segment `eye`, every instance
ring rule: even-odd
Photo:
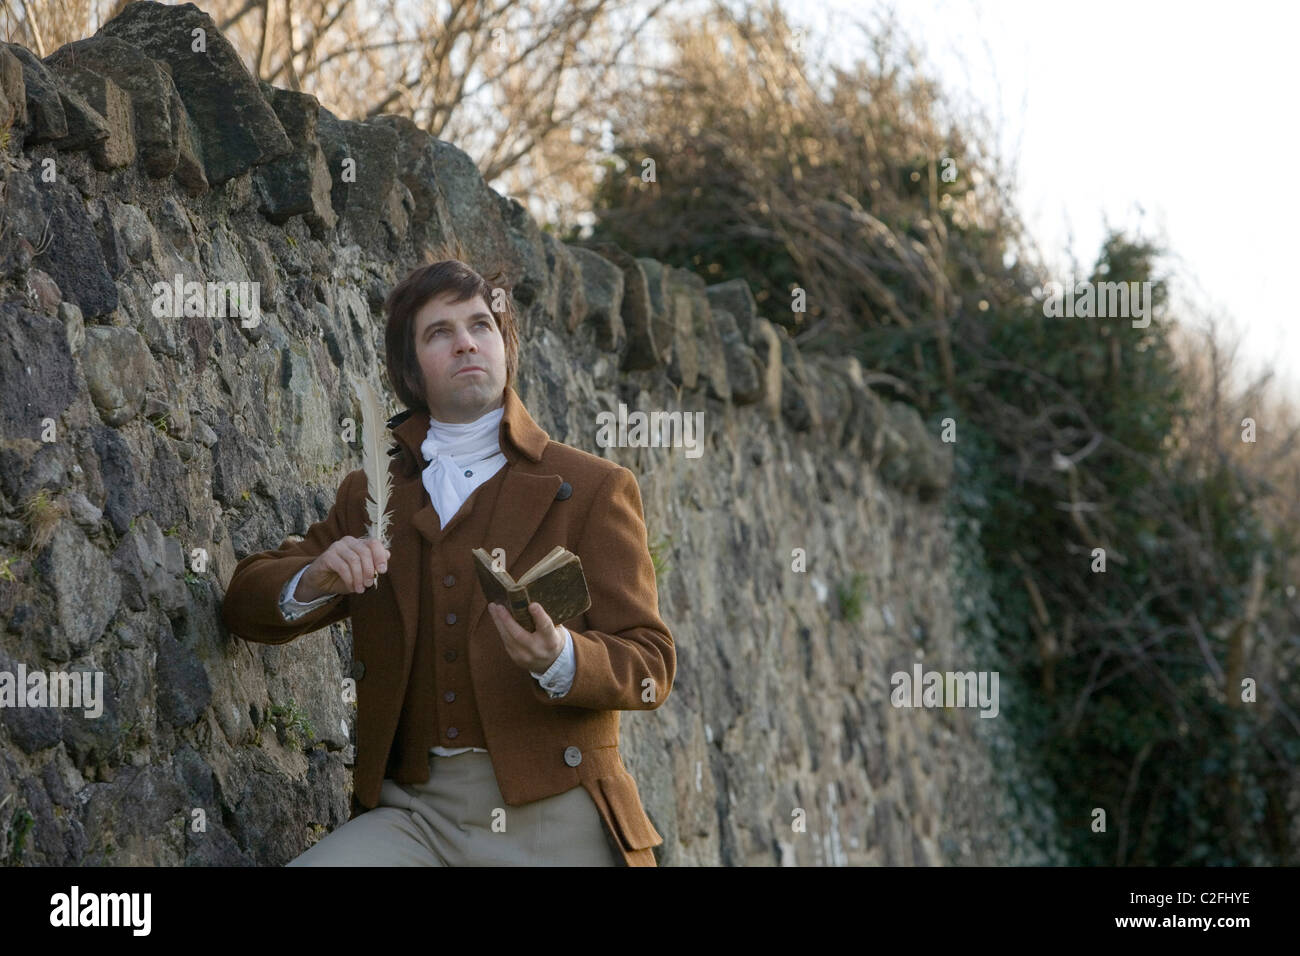
[[[481,320],[476,324],[481,327],[490,328],[492,324],[485,320]]]

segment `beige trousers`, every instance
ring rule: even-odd
[[[583,786],[521,806],[507,806],[498,788],[489,754],[471,751],[451,756],[430,755],[430,778],[421,784],[400,784],[384,778],[378,805],[336,829],[286,865],[291,866],[623,866],[624,861],[614,844],[592,799]]]

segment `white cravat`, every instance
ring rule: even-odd
[[[420,451],[429,464],[423,470],[422,481],[444,529],[474,491],[508,463],[499,445],[500,423],[504,414],[504,405],[467,424],[442,422],[430,417],[430,425]],[[552,698],[562,696],[569,691],[576,670],[572,636],[561,624],[557,628],[566,640],[556,661],[543,673],[530,672]],[[292,620],[331,600],[333,596],[324,596],[304,605],[292,598],[305,567],[287,583],[282,595],[281,611],[286,620]],[[433,754],[448,756],[483,748],[455,748],[433,747]]]
[[[429,464],[423,469],[422,480],[444,529],[448,525],[463,503],[475,490],[508,463],[499,446],[499,430],[504,411],[504,405],[469,423],[447,423],[431,418],[428,431],[420,450]]]

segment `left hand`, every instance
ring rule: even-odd
[[[499,631],[506,652],[514,663],[534,673],[543,673],[554,663],[565,646],[565,639],[543,608],[536,601],[528,605],[537,629],[530,633],[518,624],[502,605],[491,601],[487,607]]]

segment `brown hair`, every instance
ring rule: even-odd
[[[506,365],[506,389],[514,386],[518,361],[517,318],[511,289],[501,283],[505,275],[500,270],[487,279],[459,258],[445,258],[415,268],[392,289],[385,302],[384,309],[388,316],[385,333],[386,360],[391,384],[399,400],[409,409],[428,412],[427,397],[423,375],[416,356],[414,344],[414,317],[426,303],[440,295],[449,294],[453,302],[459,303],[480,295],[491,311],[504,342]],[[500,312],[493,309],[495,289],[504,289],[504,307]]]

